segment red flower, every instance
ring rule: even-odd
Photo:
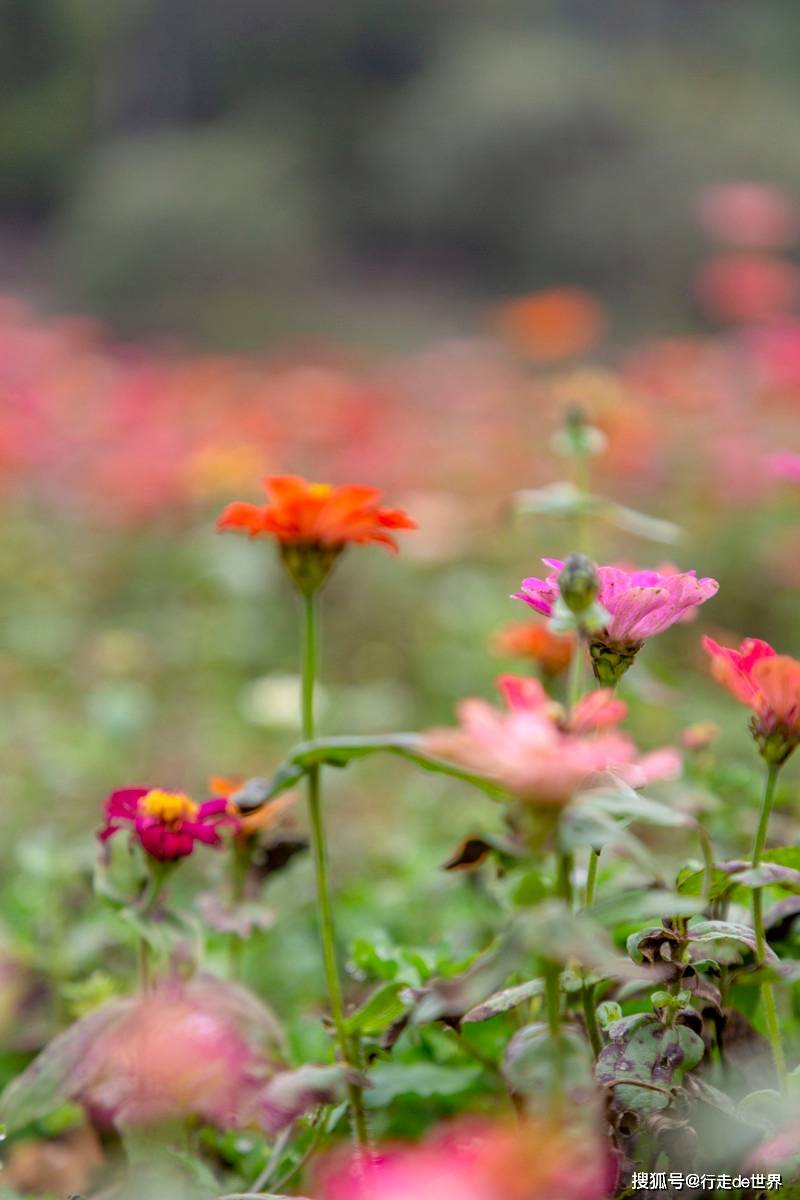
[[[741,702],[754,710],[753,732],[763,756],[770,762],[783,763],[800,742],[800,662],[788,656],[778,655],[770,643],[754,638],[745,639],[738,650],[721,646],[709,636],[703,639],[703,646],[712,658],[712,673],[715,679],[724,686]]]
[[[105,825],[98,835],[103,843],[124,828],[130,828],[148,855],[160,861],[172,861],[191,855],[196,841],[213,846],[220,846],[219,826],[228,824],[238,828],[238,820],[231,812],[229,802],[224,798],[212,798],[199,806],[183,793],[170,792],[159,789],[129,788],[113,792],[105,802]]]
[[[341,549],[348,543],[381,543],[396,553],[398,546],[388,530],[414,530],[415,522],[402,510],[378,508],[381,492],[371,487],[355,485],[336,486],[309,482],[297,476],[271,476],[263,481],[270,502],[263,507],[239,501],[229,504],[216,522],[218,530],[243,532],[251,536],[273,536],[282,544],[305,545]]]

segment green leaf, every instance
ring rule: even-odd
[[[581,796],[581,805],[603,812],[610,816],[657,826],[693,828],[696,823],[693,817],[643,795],[620,780],[612,787],[599,787],[583,792]]]
[[[690,923],[688,930],[689,939],[696,943],[715,943],[716,955],[720,961],[741,962],[742,951],[756,952],[756,940],[754,931],[751,927],[732,922],[707,920]],[[775,965],[780,965],[780,960],[773,950],[767,946],[764,951],[765,962]]]
[[[497,992],[484,1001],[467,1012],[463,1018],[463,1023],[471,1023],[487,1021],[518,1006],[543,993],[544,989],[544,981],[540,979],[535,979],[509,987]]]
[[[570,852],[584,848],[600,849],[608,845],[616,845],[626,850],[632,859],[637,862],[644,872],[662,883],[666,882],[660,867],[654,858],[641,842],[618,822],[598,808],[578,802],[565,808],[560,817],[558,832],[558,841],[561,849]]]
[[[758,889],[768,886],[776,885],[795,893],[800,893],[800,870],[774,862],[764,861],[758,867],[745,869],[732,875],[731,880],[737,884],[750,889]]]
[[[560,1092],[578,1102],[591,1093],[593,1081],[591,1052],[587,1043],[576,1031],[564,1028],[556,1042],[545,1024],[535,1023],[524,1027],[515,1034],[508,1045],[504,1059],[503,1074],[513,1090],[526,1098],[528,1109],[547,1111],[554,1095]]]
[[[483,1072],[481,1066],[443,1065],[431,1062],[404,1063],[398,1062],[379,1063],[371,1070],[369,1078],[371,1086],[364,1096],[369,1108],[383,1108],[399,1096],[412,1095],[422,1099],[434,1096],[454,1096],[467,1091],[477,1082]]]
[[[685,896],[661,889],[638,889],[609,894],[595,901],[586,914],[607,928],[613,928],[620,924],[629,924],[649,919],[695,915],[704,911],[706,904],[702,898]]]
[[[610,503],[606,514],[610,522],[623,531],[646,539],[664,544],[673,544],[679,541],[683,535],[681,527],[672,522],[646,514],[632,508],[614,503]]]
[[[398,980],[386,984],[376,990],[357,1011],[350,1015],[346,1021],[346,1030],[351,1034],[358,1032],[366,1036],[378,1035],[388,1028],[406,1012],[407,1006],[401,998],[401,993],[406,990],[406,985]]]
[[[616,1022],[608,1030],[610,1042],[601,1052],[596,1065],[596,1079],[612,1091],[614,1107],[623,1111],[650,1112],[666,1108],[670,1102],[672,1089],[680,1085],[684,1075],[701,1061],[705,1048],[703,1039],[686,1026],[665,1026],[651,1014],[639,1013]]]
[[[249,779],[239,794],[247,794],[257,798],[259,803],[264,803],[296,785],[305,773],[312,768],[322,766],[345,768],[353,761],[377,753],[391,753],[404,758],[427,771],[446,775],[470,784],[497,799],[507,799],[507,793],[491,780],[425,753],[423,736],[417,733],[399,733],[391,735],[355,736],[343,736],[317,739],[300,744],[293,749],[289,757],[269,780]]]
[[[285,1129],[301,1116],[322,1104],[331,1104],[346,1098],[348,1082],[355,1081],[365,1085],[366,1080],[356,1072],[340,1065],[322,1066],[307,1064],[295,1070],[280,1072],[271,1078],[262,1092],[262,1111],[266,1128],[272,1133],[278,1133]]]
[[[96,1070],[96,1060],[89,1065],[89,1051],[99,1037],[104,1036],[128,1015],[133,1002],[129,998],[111,1001],[82,1018],[48,1044],[26,1070],[9,1084],[0,1098],[0,1117],[12,1133],[36,1120],[45,1118],[68,1098],[79,1093],[86,1080],[87,1069]]]
[[[702,894],[705,886],[706,870],[688,866],[681,869],[676,878],[676,888],[679,893],[687,895],[698,896]],[[729,873],[716,866],[713,872],[710,899],[717,899],[732,889],[731,877]]]

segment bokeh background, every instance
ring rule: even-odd
[[[796,120],[800,91],[793,1],[561,0],[551,2],[251,0],[5,0],[0,17],[0,412],[0,675],[5,909],[68,978],[81,975],[102,949],[105,927],[71,933],[46,902],[51,881],[90,873],[100,802],[112,787],[151,782],[203,794],[208,776],[268,774],[297,736],[296,606],[269,547],[216,536],[212,521],[225,501],[258,498],[258,478],[271,471],[377,484],[420,520],[396,562],[376,549],[349,553],[326,595],[324,730],[335,732],[414,728],[448,721],[460,696],[491,693],[494,674],[515,664],[490,650],[491,633],[521,614],[508,595],[539,559],[574,547],[574,495],[547,487],[576,477],[553,440],[568,410],[579,405],[607,440],[591,467],[590,490],[626,506],[590,523],[597,558],[695,567],[723,585],[699,623],[667,634],[623,685],[642,741],[656,746],[704,717],[723,722],[728,794],[747,806],[754,789],[745,716],[709,683],[698,634],[761,635],[798,654],[799,490],[787,452],[800,451]],[[483,800],[383,763],[332,781],[343,942],[376,925],[428,945],[463,908],[465,943],[473,944],[479,904],[462,882],[435,872],[459,835],[498,822]],[[253,962],[281,964],[276,1006],[286,1009],[316,987],[310,864],[299,858],[273,887],[279,928],[263,936]],[[534,488],[524,513],[514,494]],[[735,834],[736,818],[711,815]]]

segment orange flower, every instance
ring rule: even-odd
[[[396,553],[398,545],[387,530],[412,530],[417,526],[403,510],[378,508],[381,492],[374,488],[356,485],[335,486],[310,482],[295,476],[270,476],[263,482],[270,501],[265,507],[237,501],[227,506],[217,522],[218,529],[244,532],[251,536],[272,536],[287,544],[310,544],[340,549],[347,543],[379,542]]]
[[[297,793],[287,793],[254,808],[242,808],[236,803],[235,794],[246,781],[240,776],[233,777],[213,776],[209,783],[213,795],[226,798],[235,810],[238,821],[238,836],[248,836],[269,830],[276,826],[297,800]]]
[[[496,654],[522,657],[530,659],[537,663],[543,672],[548,675],[555,675],[567,667],[572,658],[574,646],[574,636],[553,633],[545,623],[522,622],[509,624],[492,637],[492,647]]]
[[[602,306],[590,293],[579,287],[563,287],[536,292],[509,302],[501,307],[498,314],[498,322],[501,332],[515,343],[526,354],[540,362],[556,361],[585,352],[599,341],[605,330],[606,320]]]
[[[278,541],[285,564],[296,584],[304,591],[313,591],[323,583],[335,560],[347,544],[380,543],[395,553],[399,547],[389,530],[414,530],[417,524],[402,510],[379,508],[381,494],[377,489],[358,485],[336,486],[309,482],[297,476],[269,476],[263,482],[270,502],[264,506],[236,501],[226,507],[217,522],[217,530],[241,532],[253,537],[270,536]]]

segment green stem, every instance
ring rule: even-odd
[[[574,863],[573,855],[564,851],[558,851],[557,858],[557,893],[564,901],[568,907],[572,906],[573,897],[572,874]]]
[[[351,1050],[346,1029],[343,996],[336,955],[334,923],[330,892],[327,847],[322,810],[319,767],[315,766],[307,772],[307,793],[312,853],[315,870],[319,923],[324,968],[333,1024],[340,1056],[346,1068],[351,1065]],[[315,735],[314,700],[318,668],[320,633],[319,592],[304,592],[304,622],[301,713],[303,739],[311,741]],[[354,1135],[358,1146],[365,1149],[370,1147],[362,1089],[356,1083],[348,1082],[348,1091]]]
[[[556,1118],[561,1116],[564,1101],[562,1068],[563,1050],[560,1025],[561,1017],[560,969],[558,964],[548,960],[544,965],[545,998],[548,1030],[554,1046],[554,1067],[552,1096],[553,1114]]]
[[[249,862],[249,851],[245,842],[236,838],[231,852],[230,867],[230,897],[231,907],[235,911],[242,902],[244,898]],[[240,978],[241,973],[244,944],[243,938],[237,932],[232,932],[229,936],[228,944],[229,966],[231,977],[236,980]]]
[[[786,1064],[772,983],[766,982],[761,985],[760,992],[767,1030],[779,1083],[783,1090],[786,1082]],[[754,842],[751,861],[754,868],[760,864],[766,840],[769,819],[773,803],[779,768],[778,764],[769,764],[761,810]],[[756,942],[756,957],[759,964],[763,964],[767,945],[763,922],[763,901],[762,888],[753,889],[752,898],[753,924]]]
[[[585,641],[582,630],[577,630],[574,650],[570,665],[567,697],[570,714],[581,697],[583,690],[585,659]]]
[[[148,859],[149,867],[149,877],[142,896],[138,903],[139,915],[146,920],[149,918],[159,899],[167,878],[174,864]],[[147,993],[152,985],[151,947],[147,939],[140,935],[138,947],[138,973],[141,993]]]
[[[582,990],[582,1002],[584,1018],[586,1029],[595,1059],[597,1059],[602,1049],[602,1041],[596,1017],[596,1010],[594,996],[594,987],[585,981]]]
[[[704,899],[710,902],[713,888],[714,874],[714,861],[713,848],[708,833],[699,822],[696,827],[704,863]]]
[[[596,889],[598,869],[601,850],[596,848],[591,848],[587,871],[584,899],[584,907],[588,909],[593,904]]]

